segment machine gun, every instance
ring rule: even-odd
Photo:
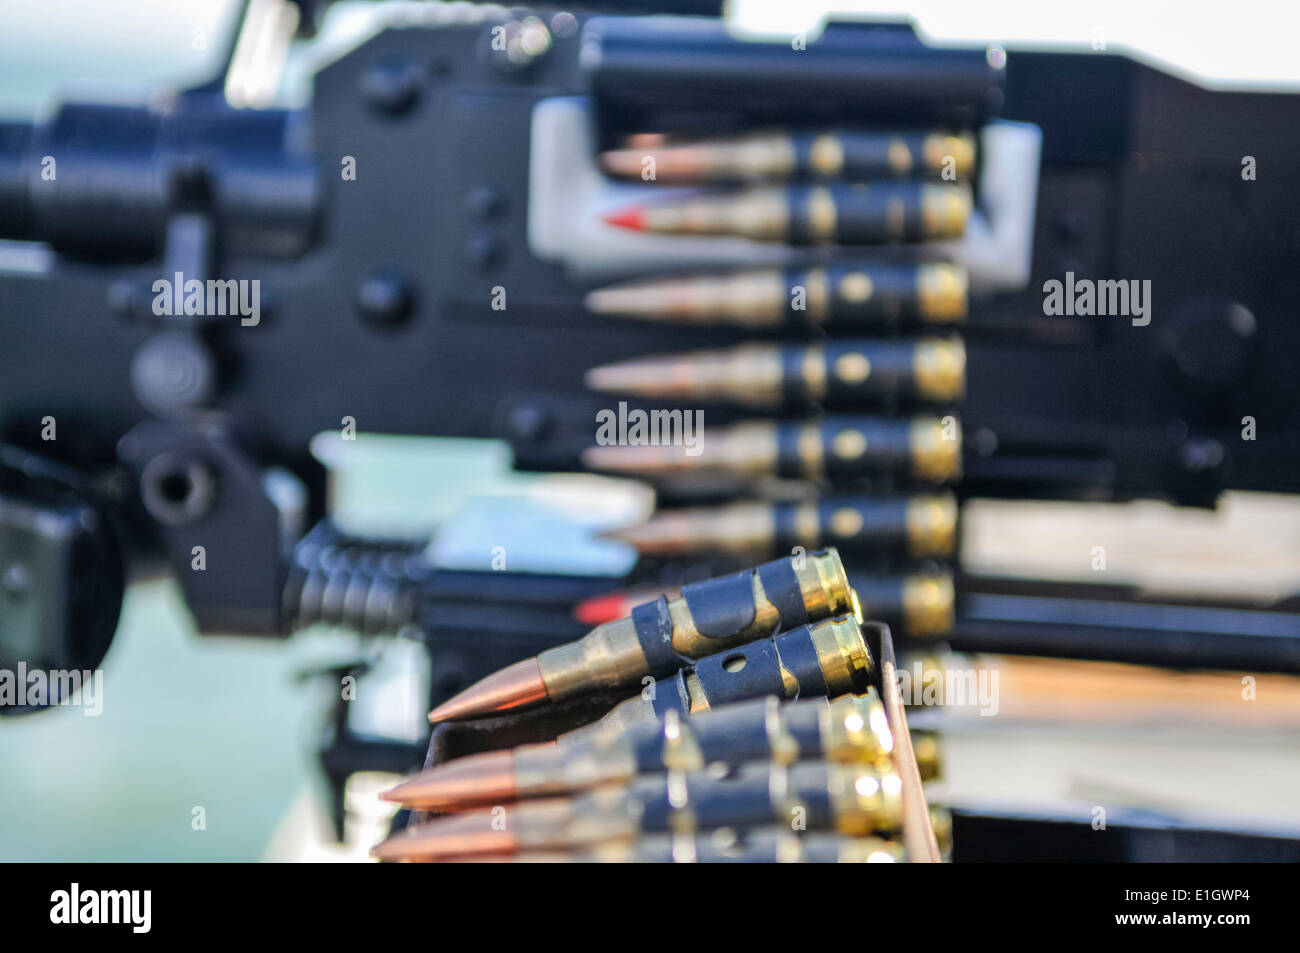
[[[511,619],[483,608],[488,576],[436,571],[399,543],[352,539],[341,561],[319,564],[327,516],[324,471],[308,450],[314,434],[349,426],[378,433],[494,438],[508,442],[519,470],[577,470],[606,398],[583,387],[588,368],[654,351],[730,347],[751,339],[823,341],[825,331],[690,324],[664,326],[611,319],[583,308],[588,292],[623,280],[751,267],[837,268],[844,247],[631,233],[600,216],[663,187],[611,180],[596,156],[648,131],[674,140],[747,134],[755,129],[928,128],[970,133],[979,142],[973,212],[962,238],[871,248],[874,261],[902,270],[941,256],[970,275],[959,497],[1122,500],[1149,497],[1208,507],[1225,488],[1293,492],[1300,486],[1300,401],[1290,356],[1300,345],[1290,273],[1300,219],[1289,131],[1300,117],[1300,98],[1278,94],[1210,91],[1121,55],[930,46],[903,25],[830,22],[818,37],[736,38],[707,3],[655,4],[657,16],[607,9],[578,13],[422,4],[377,6],[372,36],[316,73],[309,106],[234,109],[224,94],[230,75],[147,107],[67,102],[44,124],[0,124],[0,301],[5,337],[0,352],[0,545],[0,659],[33,658],[52,668],[93,668],[108,648],[126,578],[159,557],[176,573],[200,630],[275,635],[319,618],[377,632],[405,624],[514,634],[461,653],[464,682],[574,632],[566,607],[610,588],[608,579],[510,579]],[[1014,605],[999,588],[963,616],[982,583],[968,578],[958,590],[957,645],[1196,666],[1238,659],[1244,644],[1258,668],[1300,672],[1300,628],[1293,613],[1241,609],[1114,614],[1115,593],[1070,631],[1036,597]],[[1149,315],[1044,314],[1048,281],[1073,300],[1074,281],[1147,282]],[[648,558],[619,586],[694,579],[720,569]],[[665,488],[663,500],[717,502],[735,490]],[[737,408],[709,405],[711,425],[742,420]],[[855,492],[892,492],[889,476],[852,483]],[[310,34],[317,5],[302,3],[299,30]],[[1099,641],[1079,634],[1097,625],[1112,635]]]

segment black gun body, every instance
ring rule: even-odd
[[[125,107],[69,108],[50,130],[0,129],[0,222],[9,238],[45,238],[55,251],[7,246],[0,281],[0,438],[91,473],[120,463],[119,441],[156,414],[133,385],[142,351],[165,331],[183,330],[208,380],[203,410],[225,426],[218,453],[238,448],[259,467],[277,463],[297,473],[312,489],[308,519],[324,512],[324,477],[307,450],[312,436],[347,425],[373,432],[503,439],[523,469],[573,469],[608,398],[583,390],[586,368],[664,350],[664,328],[583,312],[583,287],[527,246],[531,125],[536,104],[551,97],[591,96],[601,135],[623,135],[614,106],[635,92],[617,70],[593,75],[580,61],[582,33],[562,38],[525,72],[502,71],[485,52],[489,23],[386,31],[319,72],[308,112],[252,119],[226,114],[198,95],[179,98],[166,122]],[[1291,95],[1209,92],[1118,56],[1011,52],[1008,56],[1002,117],[1038,124],[1044,137],[1031,277],[1024,291],[973,302],[966,332],[968,379],[961,421],[967,444],[959,495],[1101,499],[1152,496],[1209,505],[1223,488],[1292,492],[1300,483],[1300,385],[1290,356],[1300,352],[1293,260],[1300,212],[1292,131],[1300,124],[1300,100]],[[216,533],[207,572],[186,596],[214,600],[213,622],[261,627],[280,623],[277,535],[259,527],[271,555],[255,561],[226,558],[248,548],[237,494],[217,494],[202,523]],[[262,307],[257,321],[156,315],[155,282],[180,270],[188,278],[258,280]],[[1070,278],[1149,283],[1149,325],[1131,315],[1045,316],[1045,283]],[[683,117],[699,106],[700,48],[688,69],[654,68],[664,86],[627,118],[643,130],[692,131]],[[82,159],[121,163],[110,198],[96,193],[64,163],[53,183],[41,178],[45,144],[73,150],[82,134],[122,143],[117,150],[84,149]],[[718,135],[752,129],[771,101],[734,96],[712,110]],[[728,347],[753,336],[741,328],[674,327],[673,350]],[[187,564],[193,543],[175,525],[159,530],[174,563]],[[252,481],[255,470],[222,462],[217,475]],[[928,61],[909,45],[909,86]],[[738,419],[735,409],[709,408],[710,426]],[[127,545],[148,548],[155,533],[140,531]],[[171,439],[155,425],[148,436],[157,450]],[[852,115],[818,115],[819,124],[848,123]],[[57,421],[58,440],[41,439],[50,417]],[[263,505],[250,516],[269,521],[275,510]],[[248,132],[207,142],[218,129]],[[172,446],[210,452],[189,438]],[[740,54],[726,45],[715,62]],[[77,206],[105,213],[77,218]]]
[[[1207,504],[1222,487],[1289,491],[1300,483],[1298,385],[1286,355],[1300,351],[1300,327],[1288,318],[1298,290],[1281,281],[1300,206],[1289,184],[1300,167],[1287,135],[1300,119],[1295,96],[1208,92],[1120,57],[1010,52],[1003,115],[1044,129],[1044,151],[1032,279],[1024,292],[973,304],[970,323],[1011,333],[968,332],[969,384],[962,420],[987,450],[968,463],[963,492],[1011,496],[1162,497]],[[309,116],[314,170],[292,169],[293,194],[315,202],[289,203],[284,258],[240,253],[267,250],[236,241],[217,276],[260,279],[265,312],[255,328],[232,322],[209,331],[220,376],[213,403],[265,458],[307,470],[306,441],[351,416],[359,428],[379,432],[504,438],[523,468],[572,468],[603,400],[582,391],[582,371],[593,365],[663,349],[662,329],[584,314],[581,293],[558,264],[538,259],[526,245],[530,124],[533,108],[543,97],[591,94],[593,81],[578,64],[579,38],[565,38],[522,79],[491,68],[477,47],[478,25],[386,32],[319,73]],[[0,358],[0,435],[84,465],[110,461],[120,436],[149,415],[130,387],[131,360],[158,329],[150,288],[168,265],[161,258],[109,268],[82,255],[59,257],[47,271],[0,275],[7,340]],[[1045,317],[1043,283],[1069,271],[1080,277],[1151,281],[1152,325],[1136,326],[1129,317]],[[142,215],[117,239],[91,233],[89,247],[59,224],[60,245],[100,258],[157,247],[156,191],[145,190]],[[439,69],[419,75],[411,103],[398,111],[375,103],[364,80],[377,63],[431,63]],[[745,339],[740,329],[674,328],[674,348],[725,346]],[[675,107],[698,92],[684,74],[678,92],[641,111],[642,128],[671,128]],[[5,182],[33,145],[8,132]],[[44,416],[56,416],[69,439],[45,446],[39,434]],[[66,120],[92,133],[107,117],[73,111]],[[1245,140],[1261,173],[1252,182],[1241,175]],[[753,121],[742,111],[719,118],[719,131]],[[1255,441],[1240,439],[1245,415],[1261,420]],[[595,83],[597,100],[613,96],[616,76]],[[1254,222],[1223,243],[1224,222]],[[492,308],[496,287],[509,288],[508,308]],[[224,235],[243,235],[236,206]],[[1208,175],[1222,187],[1195,188]]]

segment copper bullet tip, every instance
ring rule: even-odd
[[[384,799],[422,810],[451,812],[516,800],[517,794],[514,772],[514,757],[511,751],[491,751],[452,760],[411,776],[407,780],[381,795]]]
[[[509,854],[517,852],[519,847],[516,837],[511,831],[494,824],[495,816],[490,812],[476,812],[453,817],[440,819],[403,830],[393,835],[372,849],[371,854],[378,859],[389,861],[418,860],[435,860],[466,855]]]
[[[631,206],[624,209],[602,215],[601,220],[610,225],[637,231],[642,231],[647,229],[645,210],[640,206]]]
[[[630,134],[624,138],[622,145],[624,149],[650,149],[662,147],[669,142],[668,136],[662,133],[643,133]]]
[[[549,699],[537,657],[533,657],[513,664],[485,678],[454,696],[430,712],[428,719],[432,722],[480,716],[539,704]]]
[[[645,523],[607,531],[601,534],[602,538],[614,540],[633,546],[640,552],[655,554],[670,554],[678,552],[689,544],[695,527],[687,514],[676,512],[658,513]]]
[[[620,387],[621,383],[619,371],[622,365],[617,363],[615,364],[603,365],[589,369],[584,376],[584,383],[588,389],[599,391],[615,391]]]
[[[693,146],[668,146],[663,143],[648,144],[641,148],[630,148],[606,151],[600,155],[600,162],[606,173],[616,177],[646,179],[645,173],[648,168],[654,170],[649,180],[679,181],[710,177],[709,151]]]
[[[633,149],[607,150],[599,155],[600,162],[605,172],[611,175],[621,177],[635,177],[641,174],[644,151]]]
[[[668,445],[627,445],[611,444],[590,446],[582,450],[581,461],[586,469],[597,471],[658,474],[688,469],[692,464],[692,458],[685,455],[681,446]]]
[[[692,315],[695,304],[689,283],[677,281],[668,281],[659,283],[631,282],[590,291],[584,298],[584,306],[589,312],[617,317],[633,317],[662,320],[669,319],[684,320]]]
[[[618,295],[610,293],[609,289],[597,289],[587,293],[584,297],[584,307],[594,313],[604,313],[615,310],[619,303]]]
[[[648,396],[691,397],[694,382],[690,363],[674,357],[656,356],[612,363],[590,368],[584,375],[584,384],[593,391]]]

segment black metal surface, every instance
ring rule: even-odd
[[[963,496],[1122,498],[1147,495],[1210,506],[1221,489],[1300,490],[1300,326],[1293,319],[1300,240],[1300,100],[1292,96],[1209,92],[1118,56],[1009,53],[1004,83],[980,50],[933,52],[895,28],[835,25],[807,50],[731,43],[713,22],[697,22],[689,38],[644,21],[602,19],[599,65],[580,64],[583,35],[553,36],[553,48],[525,68],[501,69],[492,58],[489,23],[387,31],[321,71],[311,107],[302,113],[227,111],[217,81],[157,109],[67,104],[46,127],[0,123],[0,238],[44,241],[57,253],[47,271],[0,271],[0,438],[116,486],[131,552],[156,544],[172,563],[202,629],[272,633],[317,618],[378,632],[412,621],[425,633],[434,665],[433,704],[503,665],[583,634],[571,604],[612,587],[610,580],[431,571],[412,558],[392,573],[369,560],[393,548],[331,539],[338,560],[292,559],[261,477],[270,464],[293,471],[311,490],[310,518],[324,515],[323,475],[306,451],[310,438],[351,418],[362,431],[506,439],[522,469],[574,469],[607,399],[583,391],[587,367],[657,351],[739,343],[745,333],[642,325],[585,315],[581,287],[526,247],[531,111],[546,96],[590,96],[602,143],[626,132],[738,131],[760,124],[810,125],[925,117],[965,126],[994,113],[1039,125],[1045,134],[1031,282],[1022,293],[974,303],[967,343],[970,379],[962,414],[969,445]],[[1194,667],[1300,672],[1300,636],[1293,614],[1151,605],[1099,593],[1044,608],[1027,595],[974,590],[964,596],[953,647]],[[26,552],[42,567],[36,612],[0,605],[0,665],[13,654],[57,668],[94,668],[116,623],[125,571],[110,519],[79,487],[52,488],[8,456],[0,474],[0,553]],[[1104,835],[1072,822],[956,815],[957,860],[1298,859],[1295,840],[1123,821]],[[1151,281],[1153,322],[1043,316],[1043,281],[1065,275]],[[264,296],[258,322],[158,316],[151,307],[155,280],[184,277],[258,279]],[[340,704],[323,755],[341,825],[343,781],[358,769],[407,770],[420,747],[353,736]],[[441,728],[430,751],[437,758],[531,737],[526,717],[508,716],[492,730]],[[716,572],[644,560],[632,582],[696,579]],[[17,627],[41,618],[37,652]],[[735,410],[708,407],[711,426],[735,419]],[[10,559],[0,580],[24,598]],[[58,419],[59,440],[41,439],[46,418]],[[1245,416],[1257,419],[1257,439],[1241,438]],[[1242,179],[1243,155],[1258,163],[1256,179]],[[310,34],[317,4],[299,1]],[[491,307],[496,288],[510,295],[506,311]],[[183,365],[182,388],[165,371]]]
[[[1292,491],[1300,482],[1296,378],[1284,356],[1295,352],[1300,330],[1287,316],[1296,296],[1297,202],[1292,188],[1300,110],[1293,96],[1208,92],[1117,56],[1013,53],[1008,60],[1006,117],[1039,123],[1046,135],[1033,278],[1025,293],[976,304],[972,324],[1018,328],[1017,335],[969,333],[970,386],[963,416],[973,444],[964,493],[1098,497],[1152,495],[1208,504],[1221,486]],[[492,70],[478,42],[486,26],[386,32],[321,72],[307,125],[324,197],[317,245],[295,261],[241,257],[238,243],[224,249],[220,273],[260,278],[269,305],[258,327],[223,327],[215,344],[222,371],[214,403],[255,436],[266,459],[284,458],[348,415],[369,431],[505,438],[525,468],[570,468],[592,436],[594,413],[609,401],[582,391],[581,372],[595,364],[663,349],[664,328],[590,317],[557,266],[537,260],[524,244],[530,113],[540,97],[586,92],[577,36],[563,38],[523,76]],[[0,360],[4,434],[31,445],[43,413],[63,413],[82,441],[77,463],[109,459],[115,439],[147,415],[130,389],[128,367],[155,322],[113,317],[110,291],[123,279],[145,289],[161,274],[159,262],[111,269],[63,256],[49,274],[0,277],[0,306],[8,316],[9,345]],[[1150,327],[1133,327],[1121,318],[1045,318],[1041,283],[1069,268],[1081,276],[1151,279],[1155,311]],[[1256,324],[1250,345],[1228,359],[1230,381],[1211,365],[1207,388],[1200,369],[1224,330],[1214,304],[1248,309]],[[375,274],[397,280],[410,305],[400,321],[370,320],[373,284]],[[397,112],[375,101],[373,76],[395,70],[410,78],[413,100]],[[737,342],[738,332],[675,329],[674,348]],[[1263,170],[1255,182],[1240,178],[1243,142]],[[667,106],[637,122],[672,130]],[[1241,440],[1241,416],[1259,420],[1258,439]],[[509,289],[508,309],[491,309],[494,287]],[[340,166],[348,155],[358,163],[356,180],[341,179]],[[72,109],[66,123],[93,115]]]
[[[276,635],[283,629],[282,602],[287,570],[280,512],[265,490],[262,473],[221,426],[194,428],[146,420],[123,437],[119,452],[134,482],[127,496],[129,504],[143,509],[153,520],[162,548],[174,568],[200,630]]]
[[[1225,601],[1155,598],[1132,587],[971,576],[959,578],[956,625],[945,641],[955,650],[1112,661],[1175,668],[1300,674],[1300,615],[1284,600],[1267,607]]]
[[[18,665],[30,671],[84,672],[97,669],[107,650],[118,621],[125,584],[124,556],[119,541],[120,533],[99,498],[73,474],[34,455],[0,444],[0,669],[27,687]],[[9,698],[0,706],[0,713],[10,714],[42,707]],[[66,703],[55,680],[51,679],[46,704]]]
[[[1296,613],[1233,609],[1194,608],[1135,603],[1113,603],[1066,600],[1056,596],[1030,597],[997,597],[963,594],[957,625],[947,641],[957,650],[1065,657],[1163,666],[1173,668],[1300,673],[1300,617]]]
[[[704,20],[664,22],[652,19],[597,17],[584,30],[592,49],[590,75],[604,133],[668,129],[707,133],[775,124],[832,125],[839,123],[948,123],[960,126],[979,125],[1002,106],[1004,73],[990,64],[983,48],[927,48],[906,25],[859,22],[833,22],[818,36],[744,44],[721,22]]]
[[[506,439],[520,468],[573,469],[608,398],[584,392],[581,374],[592,365],[651,352],[739,342],[744,332],[640,325],[584,314],[580,287],[525,245],[531,110],[545,96],[595,94],[604,133],[688,128],[680,103],[696,101],[720,70],[734,75],[711,93],[722,129],[728,108],[771,80],[737,73],[736,63],[764,63],[778,48],[724,42],[713,25],[695,26],[704,41],[654,64],[669,34],[628,21],[602,26],[608,55],[597,69],[581,64],[582,32],[554,37],[551,50],[520,71],[495,66],[488,23],[387,31],[321,71],[308,113],[228,113],[203,93],[181,97],[165,112],[70,105],[46,128],[0,127],[0,225],[8,237],[46,237],[59,251],[48,271],[0,274],[7,347],[0,351],[0,436],[98,476],[125,464],[148,511],[146,466],[163,456],[195,483],[193,422],[217,413],[229,456],[247,463],[211,483],[216,509],[162,520],[154,498],[151,532],[129,542],[161,541],[203,626],[275,632],[288,621],[279,601],[287,556],[257,481],[262,467],[283,465],[311,488],[311,518],[323,515],[322,474],[306,453],[309,438],[350,418],[360,430]],[[1031,285],[1023,293],[975,303],[967,339],[970,384],[962,414],[969,449],[962,495],[1116,498],[1151,495],[1208,505],[1222,487],[1292,491],[1300,487],[1300,385],[1288,357],[1300,344],[1300,326],[1291,320],[1300,206],[1294,191],[1300,106],[1294,96],[1208,92],[1118,56],[1009,53],[1003,115],[1039,124],[1045,137]],[[929,54],[896,31],[836,26],[827,33],[822,81],[861,78],[873,61],[842,57],[853,49],[885,51],[879,64],[898,63],[917,96],[937,101],[990,79],[969,54]],[[160,318],[148,306],[153,282],[179,266],[196,275],[260,279],[264,312],[257,323]],[[1153,323],[1137,328],[1124,318],[1045,318],[1041,283],[1062,274],[1152,281]],[[440,617],[468,623],[491,580],[468,580],[469,597],[437,596]],[[141,455],[119,440],[160,412],[179,421]],[[203,574],[189,571],[194,520],[225,554]],[[1056,643],[1092,657],[1068,632],[1039,626],[1014,644]],[[537,618],[502,623],[522,639],[501,654],[535,652]],[[151,371],[158,353],[187,363],[186,390]],[[648,96],[628,85],[639,69],[681,88]],[[59,178],[41,178],[44,150],[59,152]],[[56,416],[61,439],[40,441],[41,420]],[[1243,181],[1240,152],[1248,148],[1261,172]],[[1242,416],[1258,419],[1257,440],[1241,439]],[[708,407],[709,424],[727,423],[736,412]],[[1115,634],[1112,651],[1135,641],[1135,629]],[[236,485],[248,511],[231,521]],[[491,307],[495,288],[509,293],[505,311]],[[1191,652],[1184,642],[1172,642],[1158,657]]]
[[[969,810],[953,810],[953,862],[1067,863],[1072,862],[1157,863],[1300,862],[1300,839],[1292,833],[1264,831],[1257,832],[1208,829],[1141,812],[1110,813],[1104,829],[1095,829],[1090,822],[1048,815],[1026,816]]]
[[[5,165],[13,168],[17,147],[24,147],[27,161],[21,175],[5,174],[0,199],[6,238],[45,242],[56,250],[92,260],[149,261],[163,250],[167,222],[176,214],[197,210],[210,214],[219,227],[223,254],[234,257],[293,257],[312,245],[321,189],[316,164],[293,125],[296,115],[279,110],[231,110],[217,96],[192,96],[167,109],[67,103],[26,142],[19,126],[6,131]],[[52,157],[54,165],[39,160]]]

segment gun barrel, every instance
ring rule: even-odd
[[[143,261],[156,256],[164,247],[170,218],[179,211],[207,215],[225,254],[291,259],[308,250],[316,239],[322,184],[314,157],[294,147],[298,114],[284,110],[234,110],[222,105],[185,101],[173,111],[114,105],[67,103],[44,125],[5,124],[0,130],[0,238],[46,242],[58,251],[100,259]]]

